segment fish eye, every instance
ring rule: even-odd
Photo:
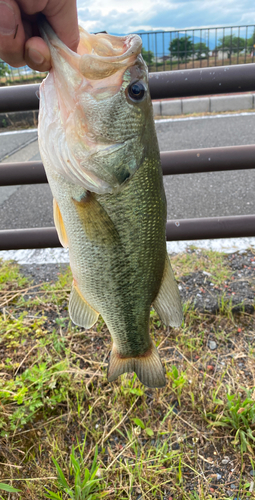
[[[132,101],[141,101],[145,95],[146,89],[143,83],[139,81],[132,83],[128,88],[128,94]]]

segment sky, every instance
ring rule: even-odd
[[[78,0],[78,15],[80,24],[86,29],[91,32],[103,31],[105,30],[110,33],[123,34],[132,32],[158,30],[169,30],[212,26],[247,25],[255,24],[255,3],[250,0],[133,0]]]

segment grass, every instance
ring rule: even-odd
[[[70,270],[60,275],[56,283],[35,285],[23,277],[14,263],[0,264],[0,298],[1,304],[0,333],[0,499],[38,500],[48,498],[60,500],[95,500],[103,498],[118,500],[166,499],[183,500],[237,499],[254,498],[254,483],[250,471],[254,469],[255,414],[254,393],[255,367],[254,316],[243,312],[237,315],[226,304],[223,296],[221,309],[218,315],[200,313],[188,303],[184,304],[185,324],[179,329],[165,329],[155,311],[151,312],[151,334],[157,346],[166,371],[167,386],[162,390],[144,388],[135,375],[124,375],[111,384],[106,381],[107,357],[111,348],[111,339],[102,318],[88,331],[73,326],[69,320],[67,308],[71,279]],[[196,251],[172,258],[173,269],[179,278],[199,270],[210,274],[210,280],[218,287],[233,276],[224,255],[216,252]],[[213,335],[217,343],[217,350],[211,351],[207,345]]]
[[[171,261],[174,268],[176,276],[184,276],[189,275],[193,272],[202,271],[210,277],[210,281],[217,285],[224,283],[224,281],[231,278],[232,273],[229,267],[225,263],[224,254],[216,251],[206,250],[202,250],[198,249],[194,252],[192,251],[181,254],[178,254],[171,258]]]

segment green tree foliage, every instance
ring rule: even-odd
[[[193,44],[191,40],[192,40],[190,36],[185,37],[177,38],[171,41],[168,51],[169,50],[170,52],[172,57],[176,57],[180,59],[182,61],[193,54]]]
[[[10,71],[9,67],[5,62],[0,59],[0,77],[6,76],[5,75],[10,73]]]
[[[250,51],[254,48],[255,42],[255,31],[254,29],[252,36],[247,39],[247,50]]]
[[[147,51],[143,48],[142,47],[141,53],[143,58],[145,62],[149,65],[153,63],[154,55],[154,53],[153,52],[149,50]]]
[[[209,49],[207,45],[204,43],[202,42],[200,43],[201,42],[194,44],[194,52],[195,54],[197,59],[201,59],[205,57],[207,58],[208,57]]]
[[[229,58],[231,54],[237,53],[241,51],[245,48],[245,39],[241,37],[237,37],[234,35],[228,35],[223,38],[219,39],[219,40],[217,48],[219,50],[224,50],[228,52],[228,56]]]

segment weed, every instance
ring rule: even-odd
[[[255,405],[253,397],[254,393],[254,388],[248,390],[243,387],[243,391],[246,396],[245,400],[240,394],[231,394],[228,390],[227,399],[227,403],[226,408],[223,401],[215,398],[215,402],[223,407],[222,413],[218,414],[211,413],[207,415],[209,418],[213,418],[214,422],[210,425],[217,426],[228,427],[235,435],[233,443],[235,445],[240,444],[241,452],[246,452],[248,448],[252,452],[252,446],[254,446],[255,438],[254,434],[255,414]]]
[[[148,500],[170,498],[181,500],[210,500],[216,496],[220,500],[252,497],[253,482],[248,471],[254,468],[254,408],[252,387],[255,379],[255,345],[254,341],[255,317],[241,311],[237,316],[223,298],[221,314],[202,314],[188,302],[183,306],[186,314],[185,324],[179,329],[165,329],[157,314],[152,310],[150,321],[152,337],[156,336],[160,356],[166,368],[166,387],[160,390],[143,387],[136,375],[124,374],[115,383],[109,384],[106,378],[106,356],[111,347],[109,332],[102,318],[88,331],[73,327],[67,315],[67,302],[71,285],[70,271],[59,275],[57,282],[31,286],[24,281],[16,266],[3,265],[0,269],[2,305],[0,316],[0,473],[2,484],[16,486],[22,490],[16,496],[21,500],[64,499],[99,499],[106,496],[114,500],[135,500],[140,497]],[[199,270],[210,273],[209,279],[214,283],[224,282],[231,275],[223,255],[193,250],[175,261],[179,274]],[[217,349],[211,352],[207,343],[213,336],[217,341]],[[239,485],[239,490],[230,495],[229,482]],[[214,477],[219,471],[222,476],[214,493]],[[226,455],[230,461],[218,471],[217,467]],[[3,496],[13,496],[11,492],[3,491]]]
[[[181,405],[181,400],[180,400],[183,389],[183,387],[187,384],[187,380],[186,373],[184,372],[179,373],[177,367],[173,365],[170,371],[167,372],[167,376],[172,380],[172,388],[175,393],[176,393],[179,406]]]
[[[0,491],[6,491],[10,493],[14,493],[22,491],[21,490],[14,488],[13,487],[9,485],[4,483],[0,483]]]
[[[22,427],[30,422],[40,410],[46,415],[48,410],[53,410],[61,401],[66,401],[68,389],[69,378],[67,370],[67,363],[65,360],[50,367],[46,362],[44,362],[27,369],[20,375],[8,382],[0,382],[0,398],[3,405],[12,408],[12,412],[8,415],[7,419],[1,419],[0,422],[1,435],[4,436],[11,431],[15,431],[18,426]]]
[[[147,435],[150,436],[150,437],[154,435],[154,433],[152,429],[148,427],[146,427],[142,420],[138,418],[134,418],[133,420],[135,424],[143,430],[144,430]]]
[[[202,271],[208,274],[210,278],[210,281],[217,285],[223,284],[226,280],[231,278],[232,273],[229,268],[225,263],[225,254],[220,252],[213,251],[207,250],[200,250],[193,247],[193,251],[182,253],[184,254],[178,254],[172,257],[171,261],[174,271],[177,276],[183,276],[188,275],[196,271]]]
[[[90,470],[84,466],[84,452],[86,440],[85,439],[82,446],[78,445],[79,455],[76,455],[74,446],[72,446],[72,450],[70,455],[69,476],[74,477],[74,486],[70,487],[63,471],[57,461],[53,457],[52,459],[57,471],[58,485],[60,491],[56,493],[45,488],[47,494],[44,496],[52,500],[62,500],[62,492],[68,493],[70,500],[98,500],[105,495],[99,494],[99,483],[101,479],[96,477],[99,467],[97,464],[98,449],[96,445],[94,458]]]
[[[0,290],[11,290],[25,286],[29,283],[28,279],[20,275],[19,270],[19,266],[15,263],[11,261],[2,261],[0,258]]]

